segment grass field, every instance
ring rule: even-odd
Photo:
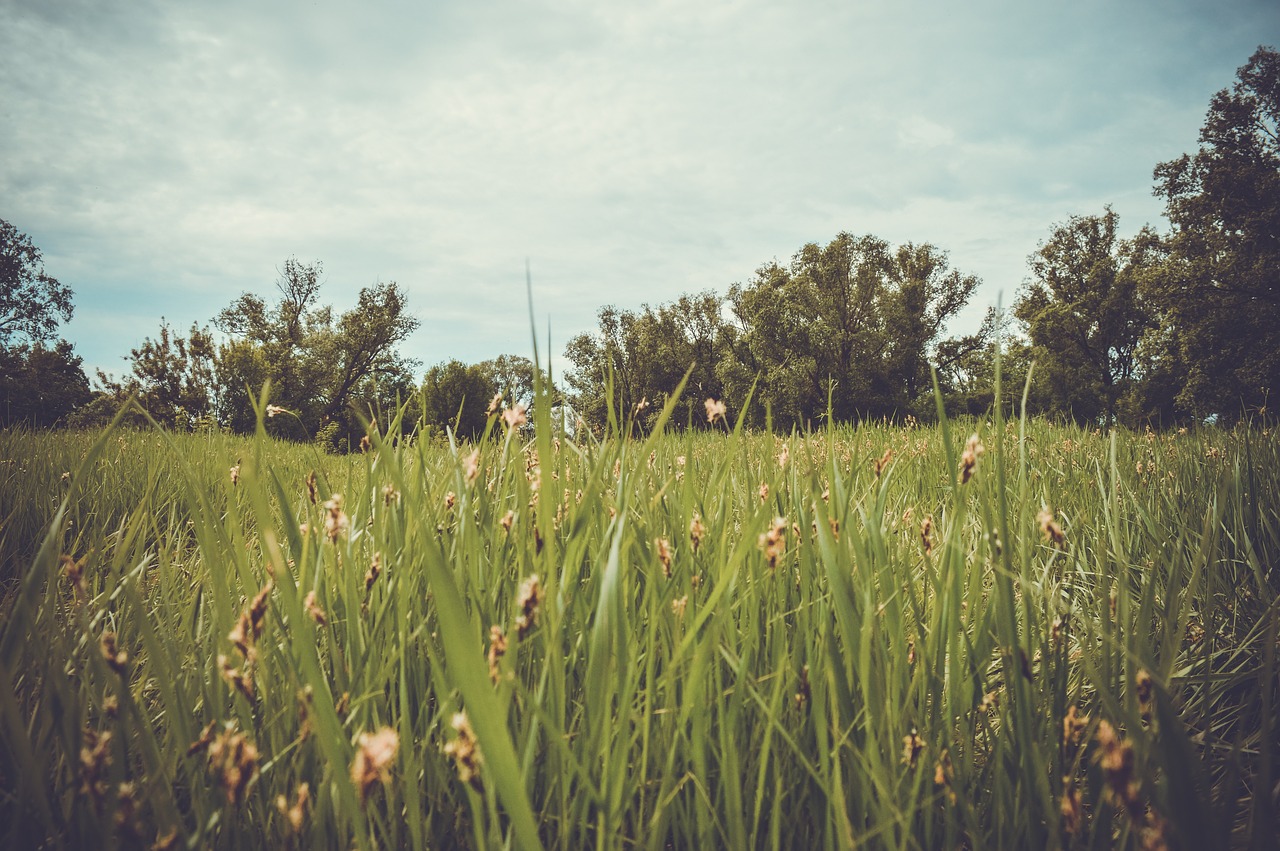
[[[476,447],[384,441],[375,430],[366,453],[339,457],[269,440],[152,432],[0,433],[0,843],[5,847],[823,848],[1270,847],[1275,839],[1280,439],[1263,427],[1153,434],[1106,433],[998,418],[922,428],[872,425],[791,436],[731,431],[571,439],[541,421],[533,440],[494,422],[495,438]]]

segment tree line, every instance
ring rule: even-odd
[[[769,261],[723,293],[707,290],[636,310],[602,306],[595,330],[571,338],[564,352],[569,366],[554,392],[588,427],[603,428],[612,415],[647,424],[689,370],[689,383],[674,423],[705,427],[704,398],[720,399],[753,424],[785,429],[870,418],[930,418],[935,374],[953,411],[980,414],[995,403],[993,365],[1000,347],[1007,404],[1020,397],[1028,373],[1031,410],[1083,423],[1167,426],[1209,420],[1227,423],[1265,411],[1280,366],[1280,53],[1261,46],[1210,104],[1196,152],[1154,166],[1153,193],[1164,200],[1168,232],[1146,227],[1122,239],[1118,214],[1109,207],[1056,224],[1028,260],[1028,276],[1008,311],[990,310],[974,334],[946,337],[947,324],[968,304],[980,281],[952,266],[948,253],[927,242],[893,245],[871,234],[840,233],[825,244],[804,244],[787,262]],[[451,360],[424,370],[397,350],[418,325],[395,281],[361,288],[354,307],[341,313],[320,301],[323,264],[289,258],[279,270],[273,300],[246,292],[205,325],[178,332],[166,322],[129,355],[129,372],[120,379],[98,372],[93,388],[71,343],[57,338],[58,325],[72,317],[72,290],[44,272],[39,248],[13,226],[0,220],[0,424],[91,426],[105,421],[131,396],[156,420],[171,428],[219,427],[242,433],[256,427],[255,396],[269,381],[273,434],[344,450],[365,419],[405,406],[404,428],[452,428],[466,436],[481,434],[497,395],[508,404],[531,404],[535,365],[510,354],[474,365]]]

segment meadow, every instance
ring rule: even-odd
[[[995,413],[988,420],[867,425],[785,435],[731,428],[572,437],[542,414],[535,429],[510,429],[498,414],[482,443],[389,439],[374,425],[363,453],[339,456],[269,439],[154,431],[0,432],[0,842],[4,847],[199,848],[1162,848],[1268,847],[1275,841],[1280,438],[1263,424],[1163,432],[1097,431]]]

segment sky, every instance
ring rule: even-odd
[[[505,0],[498,2],[307,2],[115,0],[0,0],[0,214],[43,251],[45,271],[73,288],[77,313],[64,330],[89,369],[127,370],[124,358],[165,320],[179,329],[206,323],[244,291],[270,298],[285,258],[324,263],[323,301],[346,310],[362,286],[395,280],[421,324],[402,350],[426,366],[453,358],[472,363],[504,353],[531,355],[526,263],[543,352],[559,353],[570,336],[592,330],[601,305],[631,309],[749,280],[757,267],[845,231],[938,246],[955,267],[984,281],[950,332],[972,332],[989,304],[1011,304],[1027,274],[1026,258],[1057,224],[1113,206],[1127,235],[1148,222],[1163,231],[1162,202],[1151,195],[1153,166],[1194,149],[1210,99],[1261,44],[1280,45],[1280,3],[1270,0],[1103,2],[837,2]]]

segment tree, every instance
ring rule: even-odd
[[[0,219],[0,345],[9,345],[13,338],[20,337],[31,343],[41,343],[53,340],[60,322],[70,321],[73,313],[72,293],[69,287],[44,272],[41,252],[28,237],[6,221]]]
[[[1168,342],[1183,370],[1178,403],[1200,415],[1232,419],[1244,408],[1262,406],[1280,381],[1280,52],[1261,46],[1238,72],[1234,85],[1215,94],[1199,136],[1199,151],[1156,166],[1154,194],[1166,200],[1166,214],[1172,226],[1169,261],[1155,283],[1154,294],[1170,338]]]
[[[840,233],[824,247],[812,242],[799,249],[786,268],[775,261],[760,267],[748,285],[732,285],[728,301],[737,325],[732,340],[733,360],[721,366],[720,374],[730,398],[743,398],[757,377],[757,408],[767,408],[781,427],[813,425],[829,413],[839,421],[927,412],[933,405],[920,403],[929,389],[929,362],[946,322],[967,303],[979,280],[949,268],[947,255],[932,245],[908,243],[895,249],[877,236]]]
[[[1021,320],[1040,360],[1042,375],[1049,389],[1051,409],[1082,422],[1115,422],[1120,398],[1132,389],[1139,341],[1153,322],[1142,295],[1142,281],[1160,257],[1160,238],[1147,227],[1131,240],[1120,240],[1117,235],[1119,216],[1108,207],[1102,216],[1076,216],[1057,228],[1029,259],[1033,278],[1024,285],[1013,312]]]
[[[498,388],[488,371],[480,365],[467,365],[457,360],[432,366],[425,374],[422,387],[422,420],[427,426],[440,430],[451,427],[459,436],[474,439],[482,434],[487,423],[487,409]]]
[[[214,322],[229,338],[219,351],[217,371],[226,396],[219,412],[223,421],[237,430],[249,430],[255,421],[247,400],[269,379],[272,403],[288,409],[296,416],[273,418],[269,426],[275,434],[307,440],[322,427],[337,422],[339,432],[360,432],[359,416],[372,417],[372,407],[382,406],[387,389],[403,391],[410,387],[413,362],[402,357],[395,348],[418,327],[418,320],[409,314],[403,290],[393,281],[360,289],[355,307],[335,318],[332,307],[319,305],[322,263],[304,264],[291,257],[280,271],[276,284],[280,297],[273,307],[256,294],[245,293],[218,315]]]
[[[39,342],[10,347],[0,347],[0,426],[10,426],[21,422],[40,429],[67,424],[73,413],[90,400],[91,395],[88,380],[82,369],[82,359],[74,354],[72,345],[64,340],[60,340],[50,348]]]
[[[201,426],[214,424],[217,401],[216,345],[209,330],[193,324],[187,336],[175,333],[163,318],[156,339],[148,338],[130,353],[131,371],[121,380],[116,380],[100,371],[98,377],[104,399],[94,406],[94,411],[83,418],[81,424],[94,424],[107,419],[131,396],[159,423],[176,430],[191,430]]]

